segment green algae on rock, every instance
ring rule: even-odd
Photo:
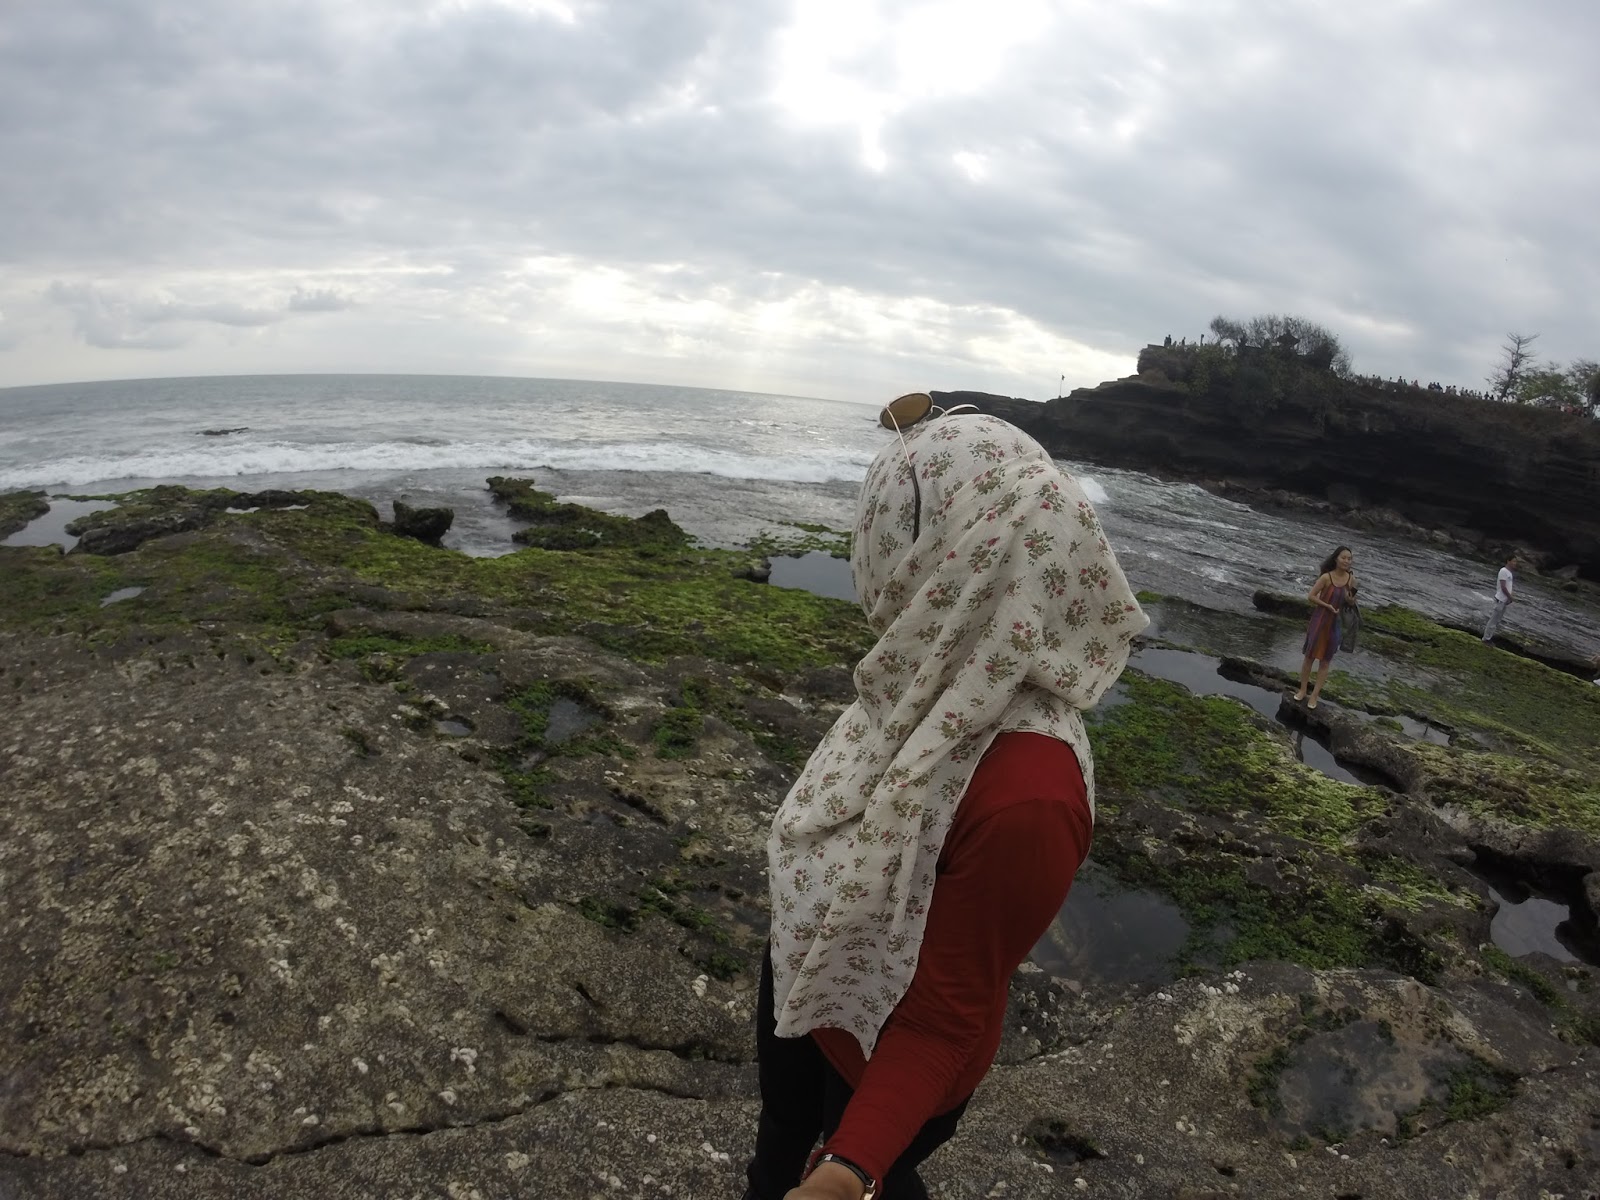
[[[1438,976],[1440,953],[1406,928],[1404,916],[1426,905],[1458,909],[1469,903],[1447,885],[1359,843],[1357,832],[1391,812],[1387,793],[1333,781],[1294,761],[1286,747],[1251,710],[1228,699],[1193,696],[1180,686],[1127,671],[1122,680],[1128,701],[1096,714],[1090,725],[1102,817],[1097,832],[1096,858],[1128,883],[1156,889],[1176,899],[1193,926],[1185,957],[1192,969],[1207,961],[1226,966],[1267,956],[1315,967],[1387,965],[1427,979]]]
[[[1409,670],[1381,682],[1337,670],[1331,674],[1323,695],[1354,707],[1377,707],[1423,719],[1444,728],[1477,734],[1488,740],[1593,776],[1600,775],[1600,691],[1587,681],[1481,643],[1477,636],[1440,625],[1405,609],[1386,607],[1363,613],[1366,648]]]
[[[251,630],[258,636],[287,642],[318,630],[321,614],[368,602],[394,608],[448,608],[465,604],[519,609],[509,617],[526,628],[549,634],[575,633],[629,657],[656,662],[676,654],[696,654],[783,671],[857,660],[871,642],[855,606],[791,589],[772,589],[735,577],[748,562],[746,553],[688,548],[657,522],[648,523],[649,542],[571,551],[531,549],[498,558],[477,559],[395,535],[380,526],[371,505],[332,493],[295,493],[305,508],[229,514],[224,495],[168,489],[134,494],[131,507],[139,521],[155,520],[166,503],[211,514],[205,524],[106,560],[6,548],[11,566],[0,583],[0,623],[105,636],[131,624],[171,628],[198,621]],[[99,598],[130,583],[148,587],[137,608],[97,610]],[[119,509],[95,514],[97,527],[116,528]]]
[[[765,556],[796,556],[812,552],[825,553],[835,558],[848,559],[851,553],[852,535],[849,531],[837,530],[825,525],[801,522],[785,522],[783,530],[770,529],[751,539],[748,545],[752,552]]]
[[[1487,941],[1490,904],[1482,885],[1459,866],[1481,854],[1560,889],[1581,928],[1594,928],[1600,887],[1579,887],[1579,878],[1600,879],[1600,797],[1586,764],[1594,754],[1593,688],[1539,662],[1482,647],[1479,640],[1400,609],[1382,609],[1355,673],[1338,673],[1316,715],[1284,702],[1278,717],[1292,728],[1311,721],[1330,732],[1335,752],[1382,769],[1400,790],[1353,789],[1358,798],[1346,809],[1325,780],[1273,779],[1272,761],[1248,753],[1248,731],[1218,728],[1224,709],[1212,714],[1131,675],[1120,688],[1126,701],[1111,708],[1092,727],[1114,798],[1095,855],[1130,881],[1176,897],[1197,926],[1186,958],[1190,966],[1272,956],[1315,965],[1381,963],[1425,980],[1472,979],[1488,972],[1530,987],[1561,1034],[1581,1043],[1600,1033],[1592,967],[1563,968],[1542,959],[1512,961]],[[1407,716],[1453,732],[1448,745],[1407,735],[1404,722],[1366,714]],[[1213,619],[1174,623],[1208,638],[1234,638]],[[1248,661],[1234,664],[1264,686],[1288,677]],[[1260,617],[1233,619],[1262,629],[1263,645],[1276,639]],[[1145,782],[1164,795],[1157,805],[1138,792]],[[1190,815],[1175,823],[1166,809],[1174,802]],[[1130,785],[1136,796],[1127,810],[1119,808]],[[1250,721],[1242,709],[1231,715],[1235,725]],[[1164,611],[1173,602],[1151,596]]]

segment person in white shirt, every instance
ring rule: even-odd
[[[1482,640],[1485,645],[1491,644],[1493,638],[1499,629],[1507,609],[1514,601],[1514,572],[1518,564],[1518,558],[1514,555],[1507,559],[1505,565],[1498,571],[1494,608],[1484,630]]]

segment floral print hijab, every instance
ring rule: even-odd
[[[951,415],[916,426],[877,456],[861,489],[851,563],[858,595],[878,641],[854,671],[858,698],[819,743],[775,817],[768,844],[777,1033],[793,1037],[824,1025],[849,1030],[869,1057],[885,1021],[908,988],[915,971],[939,858],[953,815],[983,754],[1001,731],[1029,731],[1056,737],[1074,748],[1093,802],[1093,762],[1081,716],[1122,673],[1133,637],[1148,625],[1080,487],[1037,443],[1006,422],[987,415]]]

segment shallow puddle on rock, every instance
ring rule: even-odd
[[[1450,1094],[1450,1076],[1472,1064],[1468,1055],[1446,1042],[1403,1043],[1377,1021],[1361,1020],[1330,1031],[1315,1033],[1294,1048],[1276,1084],[1276,1098],[1282,1109],[1277,1124],[1287,1136],[1309,1136],[1335,1143],[1365,1129],[1394,1134],[1397,1114],[1412,1112],[1427,1101],[1443,1104]]]
[[[1532,894],[1520,902],[1511,900],[1491,887],[1491,896],[1498,907],[1491,924],[1491,941],[1508,954],[1519,958],[1539,951],[1563,962],[1579,962],[1579,958],[1560,941],[1559,927],[1570,920],[1570,907]]]
[[[566,697],[559,697],[550,706],[542,739],[546,745],[558,745],[592,728],[601,721],[602,716]]]
[[[1144,637],[1197,647],[1208,652],[1250,659],[1287,670],[1298,670],[1303,638],[1302,633],[1285,633],[1277,623],[1267,616],[1216,611],[1192,606],[1181,601],[1156,601],[1143,606],[1152,622]]]
[[[1148,646],[1135,650],[1128,664],[1148,675],[1179,684],[1195,695],[1232,697],[1241,700],[1257,712],[1291,730],[1296,759],[1336,781],[1365,786],[1376,786],[1386,781],[1374,773],[1362,772],[1338,762],[1329,748],[1307,729],[1283,723],[1279,717],[1283,697],[1280,692],[1250,683],[1230,679],[1220,673],[1221,660],[1198,652],[1162,647]]]
[[[1363,786],[1385,786],[1389,782],[1378,773],[1347,766],[1339,762],[1328,748],[1307,731],[1302,729],[1293,729],[1293,747],[1298,761],[1338,781]]]
[[[1573,920],[1570,905],[1553,896],[1536,892],[1511,872],[1479,862],[1467,868],[1485,883],[1497,908],[1491,922],[1490,935],[1492,943],[1511,957],[1523,957],[1536,953],[1543,953],[1560,962],[1600,965],[1600,951],[1585,938]]]
[[[453,718],[437,719],[433,724],[437,732],[444,735],[456,737],[462,737],[470,735],[473,731],[472,726],[464,721]]]
[[[795,556],[772,556],[769,583],[774,586],[803,589],[822,596],[854,602],[856,595],[849,561],[820,551],[811,551]]]
[[[1175,904],[1154,892],[1127,888],[1090,860],[1080,869],[1063,908],[1031,953],[1031,960],[1052,975],[1089,985],[1164,984],[1176,979],[1174,960],[1188,938],[1189,925]]]
[[[1391,734],[1395,732],[1393,725],[1398,723],[1400,733],[1414,740],[1447,747],[1451,742],[1450,734],[1425,722],[1409,716],[1400,716],[1365,718],[1367,723],[1376,725]]]
[[[75,520],[88,514],[117,507],[116,502],[97,500],[74,500],[58,497],[49,497],[50,510],[3,540],[0,545],[15,546],[43,546],[57,544],[69,551],[75,547],[79,538],[66,532],[65,526]]]
[[[104,608],[137,597],[148,589],[142,586],[119,588],[100,600],[100,607]]]
[[[1134,651],[1128,664],[1148,675],[1177,683],[1196,695],[1221,695],[1240,699],[1260,714],[1275,719],[1281,700],[1279,693],[1256,685],[1228,679],[1219,673],[1220,660],[1198,652],[1162,647],[1147,646]]]

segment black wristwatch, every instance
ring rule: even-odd
[[[853,1173],[862,1183],[864,1190],[861,1200],[873,1200],[878,1194],[879,1184],[868,1173],[851,1161],[831,1152],[825,1152],[815,1157],[807,1174],[826,1161],[843,1167]]]

